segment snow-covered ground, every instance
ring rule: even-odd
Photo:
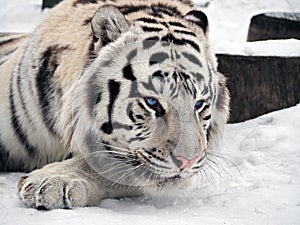
[[[99,224],[103,225],[130,224],[146,225],[151,224],[180,225],[300,225],[300,105],[291,108],[269,114],[243,123],[227,125],[224,140],[219,153],[220,157],[214,159],[218,166],[213,163],[206,167],[206,171],[202,177],[208,182],[195,181],[196,190],[190,191],[187,195],[169,199],[137,199],[105,200],[97,207],[66,210],[41,211],[25,208],[16,195],[16,182],[22,174],[0,173],[0,225],[37,224],[73,224],[88,225]],[[245,44],[250,17],[257,13],[276,10],[281,11],[300,11],[300,0],[211,0],[210,7],[203,9],[208,15],[211,25],[211,38],[218,52],[232,52],[237,51],[244,54],[251,54],[300,55],[299,40],[282,41],[286,46],[276,50],[274,42]],[[27,32],[32,30],[43,15],[40,11],[41,0],[0,0],[0,32]],[[199,0],[198,4],[206,2]]]
[[[158,224],[167,225],[274,225],[299,225],[300,219],[300,105],[291,108],[269,114],[253,120],[242,123],[227,125],[223,144],[219,154],[227,159],[215,158],[219,166],[211,165],[214,169],[207,167],[205,172],[211,182],[205,184],[198,182],[199,188],[184,196],[176,198],[154,200],[140,199],[104,200],[99,207],[64,210],[40,211],[26,208],[19,200],[16,194],[16,183],[21,174],[0,174],[0,224],[6,225],[29,224],[54,224],[91,225],[95,224],[112,225],[127,225],[131,224],[140,225]]]

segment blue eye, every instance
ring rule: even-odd
[[[146,103],[150,106],[154,106],[157,105],[158,101],[156,98],[148,97],[149,98],[145,98]]]
[[[202,100],[198,101],[197,101],[194,106],[196,110],[200,109],[202,107],[204,103],[204,101]]]

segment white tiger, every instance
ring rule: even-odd
[[[97,205],[102,199],[126,196],[134,196],[146,193],[155,194],[175,188],[185,186],[191,178],[200,172],[208,153],[217,148],[229,113],[229,96],[224,77],[218,72],[215,56],[210,51],[208,40],[208,21],[204,13],[196,9],[189,0],[130,0],[64,0],[51,11],[31,35],[17,35],[10,38],[0,36],[0,86],[0,171],[33,171],[19,181],[18,190],[20,198],[27,206],[42,209],[66,208]]]

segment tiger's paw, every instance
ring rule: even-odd
[[[74,207],[84,206],[88,205],[88,184],[86,180],[72,176],[64,175],[48,175],[42,172],[36,171],[27,175],[21,178],[18,184],[18,193],[20,198],[28,208],[29,207],[46,210],[51,209],[63,208],[66,209]]]

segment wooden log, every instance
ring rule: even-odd
[[[63,0],[43,0],[42,7],[42,9],[48,8],[52,8],[53,7],[57,4]]]
[[[219,65],[219,70],[228,78],[228,86],[231,96],[231,115],[230,122],[239,122],[254,118],[261,115],[277,110],[293,106],[300,103],[300,57],[291,57],[251,56],[229,55],[222,54],[218,55]]]
[[[248,35],[247,41],[257,41],[271,39],[289,39],[291,38],[300,39],[300,13],[292,13],[275,12],[271,13],[260,14],[255,16],[251,19]]]

